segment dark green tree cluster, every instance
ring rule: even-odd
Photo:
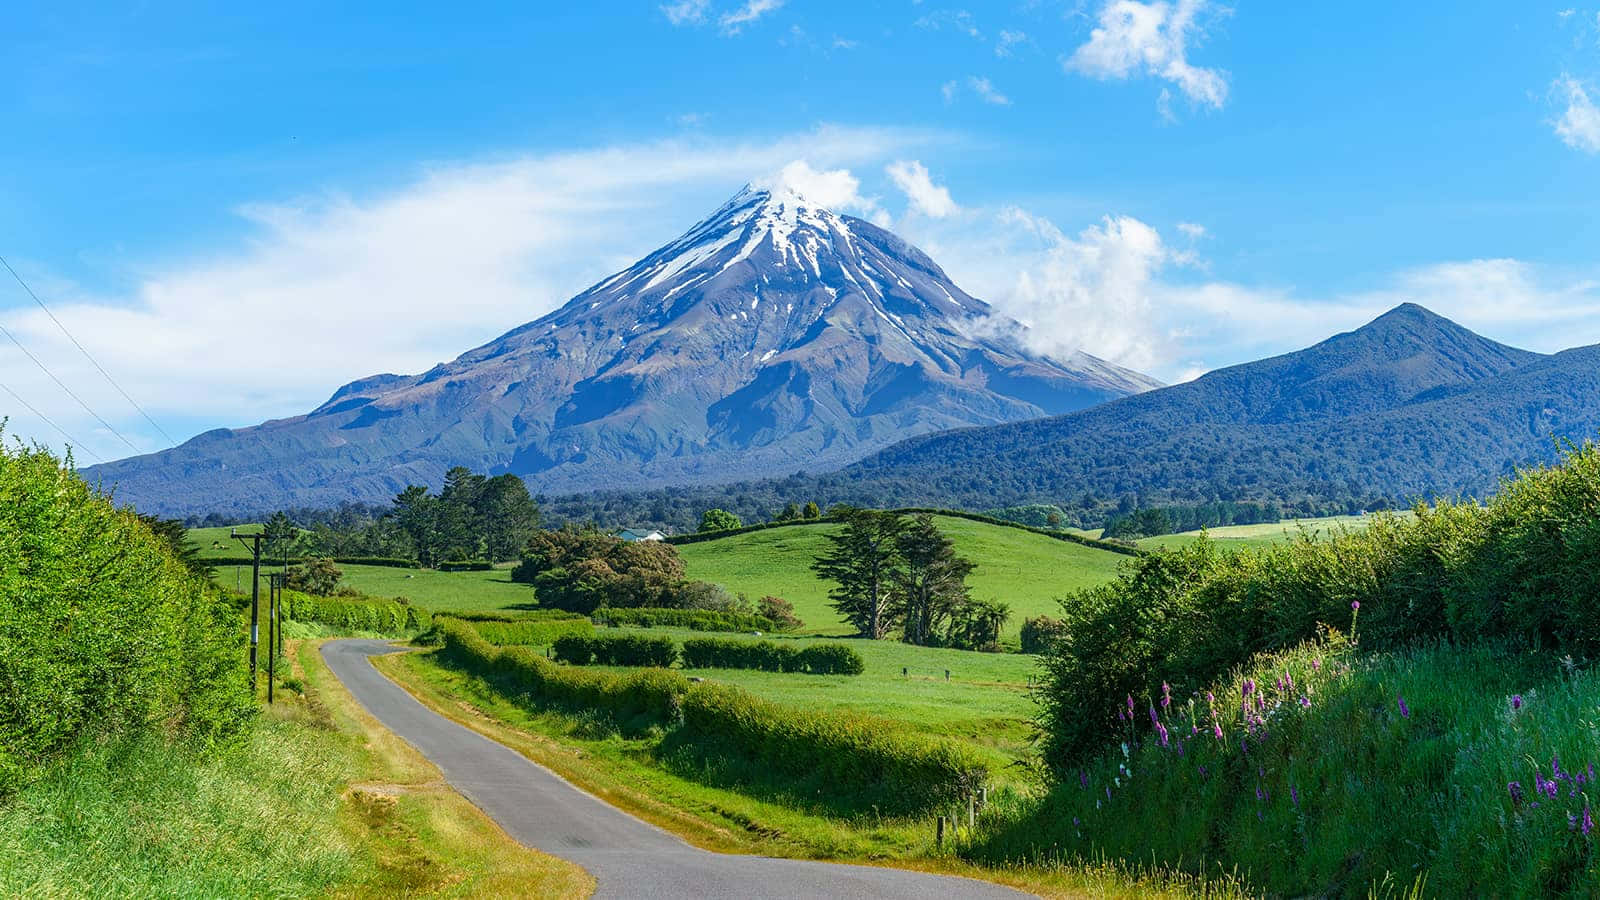
[[[489,477],[474,473],[464,467],[456,467],[447,472],[443,489],[435,495],[424,487],[412,485],[395,497],[392,519],[409,540],[416,558],[427,567],[446,561],[480,559],[499,561],[515,559],[539,526],[540,511],[521,479],[511,474]]]
[[[972,599],[966,580],[976,566],[956,553],[952,542],[937,527],[930,514],[908,516],[894,512],[846,507],[832,510],[843,526],[829,537],[830,549],[813,563],[814,572],[835,585],[829,594],[835,608],[864,636],[880,640],[898,629],[906,642],[926,646],[948,646],[972,649],[994,649],[1010,609],[1002,603]]]
[[[793,502],[789,502],[771,521],[776,522],[798,522],[815,520],[821,518],[821,509],[815,501],[809,501],[802,507]]]
[[[526,545],[520,564],[512,571],[512,581],[535,585],[540,606],[590,614],[602,608],[669,608],[743,611],[741,601],[715,585],[687,580],[676,547],[660,541],[630,542],[590,528],[568,527],[536,532]]]

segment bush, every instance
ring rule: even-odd
[[[370,632],[388,635],[403,635],[427,629],[432,623],[432,617],[427,611],[402,600],[385,600],[368,597],[319,597],[292,590],[285,590],[282,595],[282,611],[285,618],[301,622],[321,624],[341,631]]]
[[[1038,654],[1045,652],[1063,633],[1065,626],[1061,621],[1047,616],[1039,616],[1026,619],[1021,629],[1020,641],[1022,653]]]
[[[771,630],[782,631],[793,631],[801,627],[804,623],[794,613],[794,607],[790,602],[780,597],[772,596],[764,596],[758,601],[757,610],[759,615],[769,620],[772,624]]]
[[[642,627],[674,627],[711,632],[751,632],[776,630],[772,621],[764,617],[729,611],[667,608],[607,608],[596,610],[593,617],[596,622],[616,626],[628,625]]]
[[[236,611],[217,590],[174,557],[168,544],[128,510],[119,510],[46,450],[0,446],[0,795],[6,792],[88,736],[137,731],[154,726],[178,733],[204,748],[241,728],[254,714],[243,650],[243,631]]]
[[[641,635],[590,635],[568,634],[556,639],[551,646],[557,660],[574,665],[587,665],[591,664],[636,667],[670,667],[677,659],[677,648],[670,638]]]
[[[807,671],[814,674],[860,675],[865,671],[865,665],[863,659],[854,649],[843,644],[832,643],[812,644],[801,651],[801,663]]]
[[[285,570],[285,584],[288,589],[310,594],[325,597],[334,595],[339,589],[343,574],[330,558],[308,559],[304,564],[290,567]]]
[[[988,767],[971,749],[909,732],[897,723],[856,715],[797,710],[756,698],[746,692],[720,684],[692,685],[682,700],[683,726],[679,737],[686,755],[700,766],[722,771],[723,776],[756,782],[808,804],[819,803],[890,815],[910,815],[961,802],[984,781]]]
[[[694,638],[683,641],[682,652],[684,668],[699,669],[707,668],[748,669],[776,672],[804,672],[801,651],[793,646],[776,644],[768,641],[746,641],[712,638]]]
[[[437,571],[444,572],[488,571],[493,569],[493,563],[487,560],[462,560],[441,562],[437,566]]]

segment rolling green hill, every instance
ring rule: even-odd
[[[1024,618],[1058,611],[1057,599],[1074,590],[1111,580],[1125,556],[1055,539],[1035,533],[958,518],[938,516],[935,522],[955,543],[957,552],[978,564],[969,582],[976,599],[997,599],[1011,605],[1013,615],[1004,634],[1015,639]],[[715,583],[754,599],[767,595],[780,596],[792,602],[808,633],[844,634],[850,631],[827,601],[828,586],[810,571],[811,562],[826,549],[825,535],[838,526],[827,524],[807,524],[752,532],[678,547],[689,577]]]

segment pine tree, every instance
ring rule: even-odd
[[[953,542],[938,530],[931,515],[919,513],[896,539],[898,553],[903,564],[893,572],[894,592],[892,606],[895,616],[902,622],[905,642],[927,646],[939,640],[941,631],[954,613],[970,601],[966,579],[975,568],[975,564],[955,554]]]
[[[827,537],[833,549],[815,560],[812,569],[818,576],[835,584],[829,595],[833,605],[863,636],[881,640],[893,626],[891,603],[893,588],[901,562],[897,540],[907,526],[904,516],[891,512],[840,507],[835,510],[844,523],[839,531]]]

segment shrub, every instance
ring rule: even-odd
[[[551,648],[558,660],[575,665],[593,664],[635,667],[669,667],[677,660],[677,648],[670,638],[642,635],[585,635],[569,634],[556,639]]]
[[[1061,621],[1047,616],[1026,618],[1021,629],[1020,641],[1022,653],[1036,654],[1045,652],[1063,633],[1065,626]]]
[[[324,597],[334,595],[339,588],[343,573],[331,559],[323,558],[309,559],[302,565],[291,566],[285,570],[285,584],[291,590]]]
[[[682,700],[683,726],[679,736],[686,754],[701,766],[721,770],[725,776],[760,783],[803,802],[836,805],[890,815],[909,815],[961,801],[984,781],[988,767],[971,749],[906,731],[900,724],[863,716],[787,708],[724,685],[693,684]]]
[[[238,730],[254,714],[243,654],[243,631],[236,611],[221,594],[174,557],[168,544],[129,510],[119,510],[44,449],[0,446],[0,793],[4,793],[89,735],[137,731],[154,725],[181,734],[203,747]]]
[[[772,596],[764,596],[758,601],[757,608],[758,615],[767,619],[773,624],[770,630],[783,631],[792,631],[801,627],[804,623],[794,613],[794,607],[790,602],[780,597]]]
[[[706,668],[749,669],[776,672],[804,672],[801,651],[793,646],[776,644],[769,641],[747,641],[712,638],[693,638],[684,641],[682,648],[683,667],[697,669]]]
[[[854,649],[843,644],[830,643],[808,645],[800,654],[802,664],[809,673],[816,674],[858,675],[864,673],[865,665],[863,659]]]
[[[668,608],[608,608],[596,610],[593,617],[598,623],[616,626],[629,625],[641,627],[676,627],[709,632],[748,632],[776,630],[772,621],[768,618],[730,611]]]
[[[437,565],[437,571],[444,572],[488,571],[493,569],[493,563],[487,560],[477,559],[479,560],[460,560],[442,562]]]

